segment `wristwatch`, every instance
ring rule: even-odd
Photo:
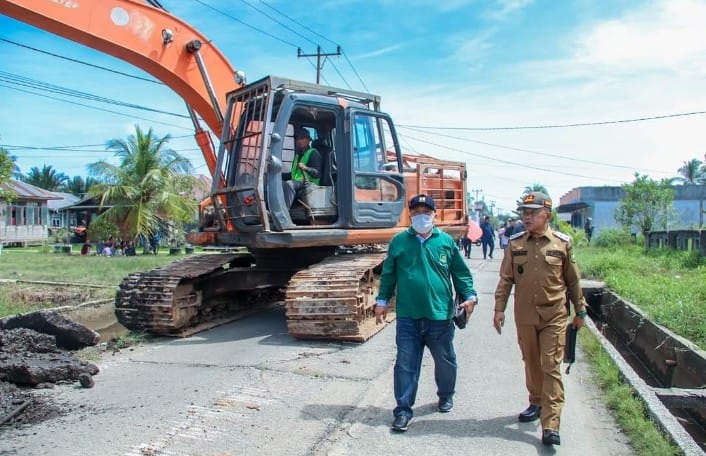
[[[585,318],[587,316],[587,312],[584,310],[576,312],[576,316],[580,318]]]

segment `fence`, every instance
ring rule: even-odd
[[[674,231],[656,231],[648,232],[646,239],[647,248],[652,248],[669,247],[676,250],[691,251],[698,251],[702,256],[706,256],[706,230],[676,230]]]

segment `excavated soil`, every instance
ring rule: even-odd
[[[47,376],[47,381],[33,387],[16,385],[0,378],[0,439],[4,430],[11,428],[20,428],[73,412],[71,408],[57,400],[52,390],[56,383],[80,383],[71,379],[74,374],[68,374],[68,380],[59,375],[55,377]],[[39,308],[49,308],[63,306],[73,306],[89,301],[113,296],[114,290],[77,287],[28,284],[1,284],[0,293],[5,299],[21,308],[26,306],[27,310]],[[66,363],[80,363],[81,352],[71,352],[58,349],[53,336],[47,336],[28,330],[18,330],[4,331],[0,330],[0,359],[5,360],[21,360],[29,354],[46,356],[52,363],[60,359]],[[90,347],[85,351],[91,351],[89,357],[94,358],[100,355],[105,348]]]

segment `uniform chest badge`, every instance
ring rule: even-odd
[[[447,265],[448,261],[448,256],[446,252],[441,252],[439,255],[439,263],[442,265]]]

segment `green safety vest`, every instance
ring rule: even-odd
[[[299,158],[299,154],[295,153],[294,159],[292,163],[291,172],[291,179],[295,181],[303,181],[305,175],[307,181],[319,186],[320,178],[315,178],[305,171],[298,168]],[[310,147],[304,154],[300,161],[306,166],[311,155],[315,149]]]

